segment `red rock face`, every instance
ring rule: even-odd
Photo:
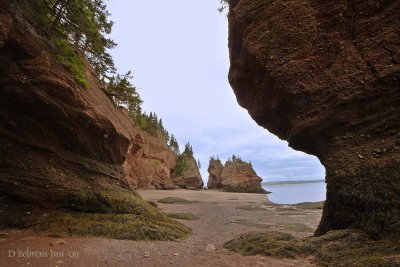
[[[51,54],[51,49],[29,30],[29,26],[14,19],[2,9],[0,13],[0,187],[0,195],[5,196],[12,201],[21,201],[41,205],[56,205],[64,202],[68,193],[83,190],[94,192],[104,190],[131,190],[142,187],[149,188],[171,186],[170,171],[174,166],[176,158],[166,145],[162,145],[163,140],[152,137],[139,131],[125,112],[114,105],[101,89],[101,85],[92,70],[88,67],[85,74],[88,80],[89,88],[84,88],[75,81],[72,76]],[[144,136],[140,141],[136,136]]]
[[[210,159],[208,170],[209,174],[209,179],[207,185],[208,189],[222,189],[226,191],[236,192],[259,193],[267,193],[261,186],[262,178],[258,176],[250,164],[243,162],[234,162],[230,160],[223,165],[220,160]]]
[[[229,21],[229,44],[231,63],[229,79],[240,105],[246,108],[257,123],[288,142],[291,147],[317,156],[326,169],[327,197],[321,222],[316,234],[323,234],[332,229],[355,228],[363,229],[372,234],[378,234],[386,229],[394,222],[399,220],[400,200],[400,18],[400,1],[283,1],[231,0],[230,4]]]
[[[218,189],[222,187],[222,177],[223,168],[224,168],[220,160],[211,159],[209,163],[208,171],[209,175],[207,186],[208,189]]]
[[[16,21],[6,14],[2,14],[0,18],[1,37],[0,56],[0,102],[1,110],[0,115],[1,125],[0,130],[1,194],[10,195],[25,201],[44,203],[61,200],[68,190],[89,189],[97,184],[110,188],[120,187],[111,177],[127,186],[122,166],[134,135],[137,131],[127,116],[117,109],[101,90],[99,82],[89,69],[86,74],[90,84],[89,88],[84,88],[75,82],[66,69],[51,56],[49,48],[41,41],[24,28],[23,24]]]
[[[126,166],[130,178],[130,182],[134,188],[149,189],[173,189],[174,187],[171,177],[171,171],[175,168],[177,157],[175,153],[168,147],[163,137],[157,137],[143,132],[135,136],[135,141],[140,147],[139,151],[134,149],[129,155]]]
[[[238,162],[227,161],[224,166],[221,176],[221,184],[222,188],[226,189],[229,191],[233,191],[237,190],[245,192],[253,193],[265,193],[261,186],[262,178],[258,176],[250,164]]]

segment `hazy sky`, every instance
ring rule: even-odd
[[[325,172],[317,158],[295,151],[288,147],[286,142],[281,141],[253,121],[245,110],[238,105],[234,94],[228,82],[229,58],[227,43],[227,18],[217,12],[219,0],[186,0],[156,1],[132,0],[128,1],[112,1],[106,2],[114,22],[112,38],[119,44],[112,52],[118,71],[122,74],[131,69],[135,77],[133,81],[144,101],[143,108],[146,112],[154,111],[162,119],[167,130],[175,135],[182,149],[188,140],[192,145],[196,158],[200,159],[202,165],[201,172],[206,185],[208,177],[207,169],[210,156],[217,155],[224,161],[233,154],[240,155],[242,159],[251,161],[257,174],[266,181],[304,179],[323,179]]]

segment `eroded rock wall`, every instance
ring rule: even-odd
[[[332,229],[355,228],[362,229],[374,235],[378,235],[392,224],[399,221],[400,205],[400,14],[400,1],[325,1],[319,0],[297,1],[271,0],[262,1],[248,0],[231,0],[229,14],[229,45],[231,65],[229,79],[240,105],[247,109],[257,123],[288,142],[291,147],[317,156],[326,169],[327,195],[322,219],[316,234],[323,234]]]
[[[23,201],[42,203],[53,203],[61,200],[69,190],[81,189],[129,187],[122,167],[127,155],[134,145],[131,141],[137,132],[130,120],[119,111],[101,90],[99,82],[88,67],[86,75],[90,86],[85,89],[76,82],[64,67],[51,56],[50,47],[28,30],[26,24],[15,20],[8,14],[2,13],[0,17],[0,95],[0,116],[1,124],[0,131],[1,193]]]
[[[133,187],[144,189],[173,189],[174,187],[171,177],[171,171],[175,168],[177,157],[175,153],[169,148],[165,140],[162,136],[154,136],[147,133],[143,132],[136,135],[135,141],[141,148],[133,154],[127,162],[129,170],[128,172]]]
[[[53,55],[51,46],[35,32],[28,22],[16,18],[5,10],[1,8],[0,13],[0,181],[0,196],[14,202],[22,202],[53,207],[58,205],[65,206],[71,193],[122,190],[133,192],[136,187],[171,187],[170,172],[176,158],[161,140],[140,132],[123,109],[116,107],[101,89],[101,84],[94,73],[88,65],[85,73],[89,86],[85,88],[76,82],[71,74]]]

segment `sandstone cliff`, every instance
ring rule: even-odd
[[[219,159],[215,160],[216,159],[210,159],[208,170],[209,176],[207,186],[208,189],[216,189],[221,188],[222,185],[221,184],[222,180],[221,177],[223,169],[223,166],[220,160]]]
[[[22,17],[16,4],[12,10],[4,8],[2,2],[0,12],[0,146],[0,194],[2,198],[0,228],[9,225],[18,226],[9,221],[13,214],[12,208],[17,205],[48,209],[56,209],[61,207],[67,210],[110,212],[122,212],[137,213],[143,220],[138,229],[142,229],[148,220],[153,220],[156,226],[164,221],[163,231],[175,225],[168,218],[144,202],[133,188],[153,186],[167,187],[172,185],[169,174],[174,165],[175,158],[161,141],[139,131],[123,109],[117,108],[101,89],[101,85],[94,72],[87,66],[85,75],[88,81],[88,88],[83,87],[75,81],[71,74],[52,54],[52,48],[45,38],[40,37],[28,21]],[[22,223],[26,220],[36,224],[32,211],[32,217],[15,217]],[[160,239],[173,238],[167,230]],[[147,238],[147,230],[143,228],[146,237],[131,237],[125,233],[125,238]]]
[[[215,189],[220,188],[227,191],[236,192],[261,193],[267,193],[261,186],[262,179],[256,173],[250,164],[245,162],[228,160],[223,167],[220,160],[211,159],[210,164],[208,170],[209,174],[208,189]]]
[[[257,123],[288,142],[291,147],[317,156],[326,169],[327,195],[322,219],[316,234],[323,234],[332,229],[354,228],[363,229],[375,236],[400,220],[400,56],[400,1],[290,1],[276,0],[272,1],[230,0],[229,21],[229,45],[231,65],[229,79],[240,105],[247,109]]]
[[[1,26],[0,69],[1,108],[0,117],[2,123],[0,128],[1,166],[1,194],[12,195],[20,200],[44,203],[62,201],[65,192],[79,188],[90,188],[101,184],[105,188],[132,188],[123,167],[128,154],[135,154],[140,148],[138,144],[133,142],[138,131],[127,116],[113,104],[101,90],[100,84],[88,67],[86,74],[90,85],[86,90],[76,83],[63,66],[52,57],[49,48],[20,23],[4,13],[0,19]]]
[[[140,148],[131,158],[134,165],[131,164],[129,175],[135,188],[148,189],[173,189],[174,187],[171,177],[171,171],[175,168],[177,156],[168,146],[163,137],[159,136],[159,137],[151,135],[146,132],[142,133],[136,136],[136,140]]]
[[[45,158],[44,152],[53,153],[55,158],[46,163],[47,167],[40,170],[40,176],[45,177],[63,173],[62,168],[69,169],[65,162],[58,164],[55,159],[62,156],[68,159],[68,165],[73,163],[117,177],[130,188],[172,188],[170,173],[175,166],[176,156],[168,147],[162,137],[154,137],[137,129],[123,109],[117,108],[100,89],[101,85],[89,67],[86,74],[89,80],[90,87],[85,90],[74,81],[60,64],[52,58],[48,50],[43,49],[44,44],[38,41],[32,42],[27,35],[20,36],[18,31],[23,29],[16,29],[12,18],[2,15],[1,58],[2,111],[0,115],[3,122],[0,131],[2,138],[23,144],[29,150],[29,146],[38,147]],[[39,161],[38,152],[28,152],[14,155],[20,160],[14,160],[12,156],[7,157],[7,151],[2,154],[5,158],[4,162],[15,162],[10,165],[23,162],[22,157],[33,157]],[[26,159],[26,165],[30,164],[31,160]],[[4,141],[4,148],[9,141]],[[37,162],[37,166],[44,164]],[[14,150],[10,146],[9,151]]]
[[[183,155],[184,157],[185,166],[184,167],[182,173],[177,175],[173,176],[173,182],[175,186],[186,189],[202,189],[204,184],[201,175],[196,161],[193,156]]]

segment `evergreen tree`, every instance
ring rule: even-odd
[[[172,133],[170,139],[169,143],[169,147],[177,154],[179,154],[179,145],[173,134]]]
[[[188,141],[185,145],[185,147],[184,151],[180,154],[178,154],[177,163],[176,162],[176,167],[172,175],[174,177],[176,177],[182,175],[184,171],[188,168],[187,159],[187,158],[192,157],[193,157],[193,149],[190,143]],[[197,160],[197,164],[196,162],[198,168],[201,168],[201,164],[199,160]],[[174,138],[172,134],[171,136],[170,144],[172,142],[171,140],[174,140]]]
[[[113,73],[115,69],[112,58],[106,50],[114,48],[116,44],[106,36],[111,33],[113,22],[108,19],[110,15],[103,0],[42,0],[42,7],[38,10],[41,15],[42,21],[44,25],[42,29],[47,36],[60,40],[67,40],[79,54],[85,56],[96,70],[99,75],[103,78],[107,77],[107,73]]]
[[[187,165],[186,158],[183,154],[179,154],[177,158],[176,166],[172,174],[172,177],[177,177],[183,175],[184,171],[187,169]]]
[[[140,106],[143,102],[140,97],[137,91],[136,92],[136,87],[132,85],[131,80],[133,78],[129,70],[125,75],[121,75],[117,74],[116,76],[110,77],[106,87],[106,91],[112,96],[115,103],[120,106],[125,106],[128,110],[130,114],[138,114],[141,110]]]
[[[116,105],[125,107],[137,125],[143,130],[155,135],[164,135],[166,140],[169,141],[169,134],[164,127],[161,119],[158,119],[157,114],[152,112],[148,115],[141,110],[142,101],[135,87],[131,82],[132,78],[130,71],[125,74],[117,74],[114,65],[113,60],[108,51],[117,45],[108,37],[112,30],[113,22],[108,19],[110,15],[106,8],[105,0],[34,0],[28,1],[10,0],[3,3],[21,12],[23,17],[35,28],[38,34],[47,39],[54,49],[54,53],[58,60],[68,68],[74,76],[75,80],[87,87],[86,70],[86,63],[90,63],[99,76],[107,93],[112,99]],[[179,154],[179,147],[175,138],[172,143],[175,150]]]
[[[232,158],[229,158],[228,161],[239,163],[245,164],[251,166],[252,166],[250,161],[248,162],[245,161],[241,159],[242,158],[238,155],[234,155],[233,153]]]
[[[193,156],[193,149],[190,143],[188,141],[185,145],[185,148],[183,154],[190,157],[191,156]]]
[[[170,136],[168,131],[166,130],[165,129],[164,134],[165,138],[167,143],[169,144]]]

